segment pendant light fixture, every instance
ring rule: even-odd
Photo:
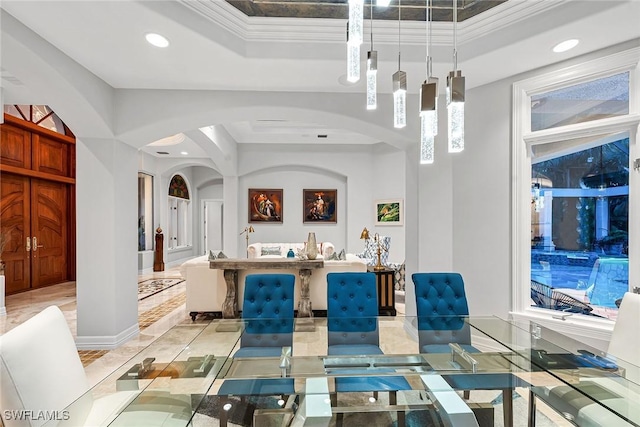
[[[427,31],[426,54],[426,68],[427,72],[426,79],[421,87],[420,96],[420,117],[421,121],[420,148],[420,164],[432,164],[434,161],[434,149],[435,137],[438,131],[437,126],[438,121],[437,114],[438,86],[438,79],[432,76],[432,58],[430,55],[432,35],[432,7],[431,0],[426,0],[426,13]]]
[[[349,0],[349,19],[347,29],[347,80],[350,82],[357,82],[360,78],[360,46],[363,41],[363,18],[364,0]]]
[[[400,48],[401,44],[401,0],[399,0],[398,5],[398,71],[392,75],[393,87],[394,115],[394,128],[404,128],[406,125],[406,92],[407,88],[406,79],[406,73],[400,69],[401,65],[401,52]]]
[[[462,75],[461,71],[457,69],[457,0],[453,0],[453,33],[454,37],[453,60],[454,68],[447,77],[447,88],[446,92],[447,96],[448,120],[448,150],[450,153],[455,152],[461,152],[464,148],[464,113],[465,91],[465,79]]]
[[[371,43],[370,50],[367,55],[367,110],[375,110],[377,107],[377,51],[374,50],[373,43],[373,1],[370,4],[370,21]]]

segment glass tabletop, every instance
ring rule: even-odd
[[[100,417],[90,421],[92,425],[128,426],[137,424],[142,416],[146,425],[195,425],[199,415],[223,419],[232,412],[236,396],[253,399],[252,417],[295,417],[299,410],[309,410],[301,403],[317,400],[315,406],[336,415],[362,411],[394,411],[402,414],[452,405],[450,412],[469,406],[449,393],[470,390],[511,390],[520,386],[567,417],[594,419],[605,415],[621,421],[622,425],[640,426],[640,386],[624,378],[625,368],[595,349],[533,323],[508,321],[494,317],[452,317],[441,323],[451,328],[419,329],[429,322],[415,317],[384,317],[368,319],[341,319],[342,324],[369,325],[369,329],[340,342],[342,333],[327,318],[293,319],[293,331],[282,337],[263,327],[266,319],[220,319],[205,323],[188,323],[176,325],[124,364],[66,409],[67,424],[72,425],[99,407]],[[354,396],[363,392],[393,392],[395,400],[374,398],[375,402],[335,401],[335,396]],[[247,357],[237,353],[249,344],[264,342],[290,343],[272,348],[257,348]],[[369,333],[377,337],[377,342],[358,348],[348,348],[359,339],[369,340]],[[454,335],[469,331],[469,342],[455,342]],[[508,414],[511,399],[505,399],[505,424],[513,423]],[[580,408],[571,407],[577,394],[584,405]],[[435,348],[424,339],[440,339]],[[337,332],[339,344],[329,347]],[[264,399],[268,394],[276,399]]]

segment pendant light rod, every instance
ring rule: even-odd
[[[402,70],[401,69],[401,9],[401,0],[398,0],[398,71]]]
[[[432,35],[432,22],[431,24],[432,16],[432,0],[427,0],[426,9],[426,22],[427,28],[426,35],[427,33],[426,50],[426,59],[427,65],[426,69],[427,75],[427,81],[432,75],[432,59],[430,53],[431,49]]]
[[[454,72],[457,71],[457,0],[453,0],[453,25],[454,29],[453,42],[454,46],[453,53],[453,62]]]
[[[373,41],[373,1],[371,1],[370,4],[370,33],[371,43],[370,41],[371,47],[370,51],[371,50],[373,51],[374,44]]]

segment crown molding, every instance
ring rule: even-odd
[[[282,18],[248,17],[225,1],[215,0],[178,0],[182,5],[196,12],[247,42],[296,42],[319,43],[344,43],[346,39],[346,19]],[[458,43],[462,44],[484,36],[508,25],[515,25],[524,20],[564,4],[570,0],[535,2],[519,0],[510,0],[463,22],[458,23],[457,28]],[[398,40],[398,21],[374,20],[374,42],[382,44],[396,44]],[[425,43],[425,30],[426,22],[410,21],[401,21],[401,39],[403,43],[421,45]],[[432,29],[432,43],[436,45],[451,46],[453,42],[453,32],[452,23],[434,22]],[[365,20],[365,34],[369,32],[370,21]]]

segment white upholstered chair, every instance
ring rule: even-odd
[[[628,292],[624,294],[618,313],[616,322],[608,348],[608,354],[617,360],[618,365],[625,369],[625,377],[640,385],[640,295]]]
[[[57,306],[50,306],[44,310],[0,337],[0,406],[5,427],[24,426],[39,427],[48,421],[41,414],[58,412],[58,425],[95,426],[108,425],[126,405],[130,404],[140,391],[120,391],[95,399],[89,391],[89,383],[78,354],[74,340],[63,314]],[[133,411],[124,415],[124,422],[134,425],[142,419],[149,425],[185,425],[184,416],[190,416],[190,405],[184,405],[186,412],[176,416],[169,409],[158,407],[148,410]],[[70,412],[62,413],[68,406]],[[13,415],[22,411],[22,416]]]
[[[637,384],[637,386],[631,386],[611,376],[585,378],[583,386],[591,385],[601,390],[600,398],[606,406],[613,408],[620,414],[632,414],[638,411],[636,403],[640,397],[637,393],[640,388],[640,342],[639,338],[640,322],[640,295],[628,292],[624,294],[607,352],[607,358],[615,361],[620,369],[624,370],[624,377],[628,380]],[[578,426],[585,427],[615,426],[628,427],[633,425],[614,415],[603,406],[576,392],[573,387],[565,386],[545,388],[545,399],[549,400],[557,408],[562,408],[562,412],[571,415]]]

